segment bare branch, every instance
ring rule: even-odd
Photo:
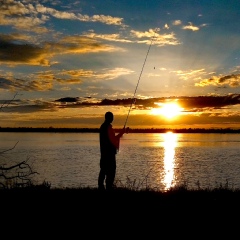
[[[7,101],[6,101],[0,106],[0,110],[2,110],[4,108],[9,106],[9,105],[15,98],[18,94],[19,93],[16,93],[11,100]]]
[[[0,166],[0,188],[10,188],[19,187],[32,186],[32,182],[31,179],[32,175],[40,173],[33,171],[31,167],[27,162],[28,161],[23,161],[9,166]],[[9,105],[15,98],[18,94],[17,92],[10,101],[5,101],[0,107],[0,112],[4,108],[9,106]],[[13,147],[6,150],[0,151],[0,155],[10,151],[14,149],[18,143],[18,140]]]
[[[0,154],[2,154],[9,151],[14,149],[18,143],[20,141],[17,141],[13,147],[6,150],[0,152]]]
[[[0,188],[1,186],[4,188],[24,186],[28,186],[32,184],[31,180],[31,176],[35,174],[40,174],[37,172],[32,170],[31,166],[26,162],[28,161],[23,161],[19,163],[8,167],[0,166]]]

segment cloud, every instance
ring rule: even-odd
[[[79,100],[79,98],[77,97],[63,97],[65,98],[61,98],[54,101],[57,102],[65,102],[63,103],[68,102],[78,102]]]
[[[61,40],[57,43],[46,43],[46,48],[49,48],[55,54],[59,54],[59,53],[63,54],[74,53],[74,54],[78,53],[82,54],[89,53],[95,53],[104,51],[107,52],[111,52],[119,50],[121,50],[121,48],[114,47],[109,45],[103,44],[95,39],[83,36],[67,36],[60,39]]]
[[[60,72],[60,74],[64,74],[68,75],[72,77],[83,77],[88,78],[92,77],[94,72],[92,70],[88,70],[80,69],[78,70],[64,70]]]
[[[75,84],[79,85],[85,82],[90,83],[95,83],[102,81],[109,81],[118,78],[118,77],[131,74],[134,71],[124,68],[116,68],[112,69],[102,69],[101,71],[97,72],[90,70],[79,69],[77,70],[65,70],[51,71],[53,70],[46,71],[42,71],[24,76],[24,79],[18,78],[13,77],[13,74],[9,72],[7,74],[0,70],[0,89],[6,90],[17,91],[46,91],[53,90],[53,86],[57,87],[57,83],[61,85],[71,85]],[[65,86],[61,90],[69,90],[71,89]]]
[[[157,32],[161,30],[157,29],[157,31],[152,29],[147,30],[149,31],[144,31],[144,32],[132,30],[131,31],[132,36],[139,38],[137,39],[142,39],[144,40],[139,40],[136,42],[141,43],[149,44],[154,43],[152,44],[160,46],[171,45],[176,45],[180,44],[180,43],[175,36],[175,34],[174,33],[166,34],[160,34]]]
[[[229,74],[231,75],[219,76],[212,76],[211,78],[202,80],[200,83],[196,83],[195,86],[199,86],[202,87],[210,85],[217,86],[228,86],[234,88],[236,88],[240,86],[240,74]]]
[[[35,113],[57,111],[65,109],[68,111],[74,111],[74,109],[78,110],[88,108],[88,111],[97,113],[98,109],[102,109],[108,107],[119,109],[124,108],[124,112],[133,103],[131,110],[138,114],[145,114],[145,112],[150,110],[158,105],[171,102],[177,102],[183,109],[182,114],[186,114],[191,113],[195,116],[201,116],[216,117],[220,117],[235,116],[239,115],[237,109],[240,104],[240,94],[228,94],[230,95],[218,96],[205,96],[187,97],[149,98],[141,99],[137,98],[134,102],[132,98],[118,99],[114,100],[105,98],[106,99],[100,99],[89,97],[73,97],[69,96],[50,101],[46,101],[41,99],[29,100],[10,99],[7,107],[2,109],[2,113],[30,113]],[[7,103],[9,101],[4,100],[0,100],[0,105]]]
[[[59,72],[51,73],[43,73],[41,74],[41,78],[46,79],[46,75],[62,84],[66,84],[73,83],[71,84],[81,83],[87,80],[88,84],[89,82],[93,82],[95,83],[104,80],[104,81],[109,80],[107,81],[112,80],[118,78],[118,77],[131,74],[134,71],[124,68],[116,68],[112,69],[101,69],[103,70],[97,72],[90,70],[85,70],[81,69],[77,70],[64,70]]]
[[[12,99],[8,101],[4,100],[0,100],[0,105],[4,107],[2,109],[1,107],[1,112],[4,113],[11,113],[18,114],[18,113],[22,114],[31,113],[48,112],[57,111],[57,109],[55,105],[53,103],[41,100],[24,100],[16,99]]]
[[[111,70],[104,69],[99,73],[98,74],[94,74],[93,76],[95,79],[96,80],[100,80],[102,79],[107,80],[111,80],[116,78],[120,76],[132,74],[130,73],[133,73],[133,71],[125,68],[115,68],[113,69],[109,69]]]
[[[190,97],[186,97],[178,98],[178,100],[179,104],[183,107],[190,108],[200,108],[198,109],[207,108],[221,108],[229,106],[236,105],[240,104],[240,94],[228,94],[230,95],[220,96],[204,96]]]
[[[132,41],[128,39],[123,38],[119,35],[121,34],[97,34],[92,31],[91,31],[88,33],[82,35],[88,37],[86,38],[99,39],[109,41],[118,42],[122,42],[131,43]]]
[[[17,42],[23,42],[28,43],[36,41],[36,38],[35,40],[34,36],[21,33],[13,33],[11,34],[0,34],[0,37],[1,41],[6,41],[6,42],[10,41]]]
[[[84,69],[76,70],[67,70],[69,71],[64,70],[58,73],[55,73],[55,75],[68,75],[73,78],[75,78],[77,77],[82,79],[83,81],[87,79],[88,81],[91,80],[91,82],[95,82],[103,80],[112,80],[117,78],[120,76],[128,75],[132,73],[133,73],[133,71],[125,68],[116,68],[112,69],[102,69],[102,70],[97,72],[90,70],[82,70]],[[65,81],[64,80],[63,77],[61,82]],[[57,81],[60,81],[58,80],[60,79],[56,78]]]
[[[131,43],[136,42],[140,43],[151,44],[151,42],[156,45],[162,46],[167,45],[178,45],[179,43],[177,39],[176,38],[174,33],[164,34],[159,34],[157,33],[161,30],[159,29],[150,29],[147,31],[142,32],[140,31],[130,30],[130,33],[133,38],[141,39],[145,39],[143,40],[142,40],[128,39],[125,37],[123,37],[119,34],[97,34],[92,31],[94,30],[92,30],[87,33],[83,34],[85,37],[93,39],[98,39],[108,41],[116,42]],[[165,30],[166,29],[170,28],[166,25],[165,26]],[[125,51],[121,49],[120,49],[118,50]]]
[[[117,25],[125,27],[127,26],[122,23],[123,19],[118,17],[114,17],[102,15],[94,15],[90,17],[86,15],[78,14],[77,17],[80,21],[97,22],[106,23],[104,24],[111,25]]]
[[[44,91],[51,90],[53,86],[52,81],[46,80],[47,79],[41,80],[36,80],[28,81],[23,79],[15,78],[0,78],[0,89],[8,89],[12,91],[20,91],[18,90],[27,91]]]
[[[45,16],[40,17],[40,19],[37,15],[37,12],[35,8],[32,4],[24,4],[20,1],[8,0],[4,0],[0,5],[0,25],[9,25],[13,26],[13,28],[17,29],[21,29],[26,31],[41,32],[47,32],[47,29],[43,27],[40,27],[40,25],[44,24],[47,19]]]
[[[192,26],[194,25],[190,22],[189,21],[189,25],[181,27],[183,28],[181,29],[187,30],[198,31],[200,28],[196,26]]]
[[[180,20],[175,20],[171,23],[176,26],[178,25],[181,25],[182,23],[182,21]]]
[[[165,24],[164,27],[164,29],[169,29],[169,25],[167,24]]]
[[[195,70],[182,71],[184,70],[170,71],[173,73],[174,73],[179,76],[179,78],[186,81],[187,80],[196,80],[200,78],[202,76],[207,74],[208,73],[204,70],[206,69],[197,69]]]
[[[44,27],[40,26],[44,24],[52,17],[59,19],[64,19],[80,21],[87,22],[99,22],[108,25],[115,25],[125,27],[127,26],[123,23],[123,19],[119,17],[114,17],[107,15],[95,15],[91,16],[80,14],[76,14],[72,12],[62,11],[57,10],[53,8],[46,7],[39,3],[28,3],[24,1],[5,0],[0,3],[0,25],[10,25],[14,28],[19,30],[21,29],[27,31],[36,32],[40,33],[41,32],[47,32],[48,30]]]
[[[72,20],[77,19],[76,15],[74,13],[62,11],[59,11],[53,8],[46,7],[41,4],[36,4],[36,8],[35,6],[36,12],[43,14],[47,14],[52,16],[56,18],[63,19],[68,19]]]
[[[18,41],[17,42],[15,37],[8,36],[8,40],[4,35],[0,35],[0,63],[3,63],[12,65],[21,64],[38,65],[49,66],[49,61],[47,57],[51,56],[46,48],[42,48],[39,46],[33,44],[29,44],[22,42]]]
[[[107,15],[95,15],[91,16],[80,14],[81,13],[76,14],[63,11],[59,11],[55,9],[46,7],[40,4],[37,4],[36,7],[37,12],[40,13],[44,14],[48,14],[56,18],[62,19],[77,20],[85,22],[98,22],[103,23],[109,25],[114,25],[125,26],[123,23],[123,18],[118,17],[114,17]]]
[[[230,94],[232,95],[220,96],[208,96],[186,97],[178,97],[177,99],[173,97],[171,98],[157,98],[137,99],[134,101],[134,105],[135,109],[142,109],[142,110],[154,108],[156,107],[156,103],[165,103],[171,101],[178,102],[179,105],[188,111],[201,111],[208,108],[213,108],[217,109],[240,104],[240,94]],[[67,103],[67,107],[101,106],[129,106],[133,102],[132,98],[122,99],[118,99],[114,100],[108,99],[99,100],[88,98],[86,101],[86,98],[70,97],[62,98],[55,100],[55,102],[59,102],[65,104]],[[68,103],[73,103],[71,104]]]
[[[103,52],[112,52],[117,50],[121,51],[121,48],[119,48],[101,43],[94,39],[81,36],[67,36],[62,38],[57,42],[46,42],[39,45],[32,43],[26,42],[27,38],[24,39],[24,35],[20,35],[20,39],[16,39],[18,35],[5,35],[1,34],[0,37],[0,64],[2,63],[12,65],[26,64],[27,65],[34,65],[49,66],[52,64],[50,60],[53,56],[61,54],[81,54]]]

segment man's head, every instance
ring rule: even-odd
[[[114,117],[112,112],[106,112],[105,115],[105,121],[106,121],[110,123],[113,121]]]

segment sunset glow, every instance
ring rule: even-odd
[[[151,112],[154,115],[161,115],[168,119],[171,119],[180,115],[182,110],[182,108],[176,103],[166,103],[161,106],[162,105],[158,104],[159,106],[159,108],[153,108]]]
[[[2,0],[0,6],[0,127],[27,127],[96,128],[101,124],[106,111],[112,111],[114,115],[114,127],[122,128],[128,114],[129,107],[134,100],[128,123],[131,128],[240,128],[240,51],[239,30],[240,1],[223,0],[219,1],[165,1],[161,0],[145,1],[132,1],[110,0],[106,1],[88,0],[75,1],[59,0]]]

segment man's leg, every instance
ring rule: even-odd
[[[104,183],[106,173],[104,169],[102,168],[101,168],[99,173],[98,180],[98,189],[101,190],[105,190]]]
[[[112,190],[113,188],[115,178],[116,170],[116,166],[112,166],[111,168],[108,168],[106,175],[106,190]]]

